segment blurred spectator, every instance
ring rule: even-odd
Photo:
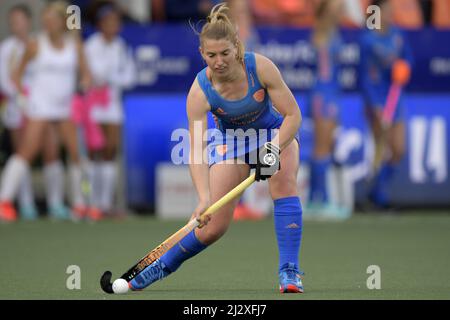
[[[432,13],[432,17],[433,25],[438,28],[450,28],[450,0],[433,0]]]
[[[25,121],[23,101],[18,92],[11,79],[12,74],[22,58],[25,48],[30,36],[30,24],[32,17],[30,7],[20,4],[12,7],[9,11],[8,19],[11,35],[0,44],[0,88],[7,98],[7,102],[2,117],[3,126],[8,130],[12,148],[14,152],[17,152],[20,140],[23,138],[24,124]],[[19,211],[22,218],[30,220],[37,218],[38,214],[34,199],[34,195],[32,187],[31,172],[27,171],[23,177],[18,194]],[[31,65],[27,70],[23,80],[24,86],[28,86],[32,70]]]
[[[332,163],[332,154],[334,143],[334,134],[339,117],[340,109],[340,89],[338,73],[340,64],[339,60],[342,47],[342,41],[339,29],[339,24],[344,9],[342,0],[322,0],[317,7],[315,25],[312,33],[311,40],[317,63],[316,80],[310,96],[310,107],[314,124],[314,148],[311,163],[309,201],[304,213],[314,214],[337,218],[345,218],[352,214],[349,210],[331,202],[328,194],[327,179],[328,173]]]
[[[345,0],[342,2],[343,8],[343,15],[341,21],[342,26],[349,27],[362,27],[365,23],[365,13],[363,9],[364,5],[364,1],[358,0]]]
[[[80,7],[83,21],[94,24],[95,18],[95,14],[98,8],[107,3],[113,2],[119,10],[123,20],[127,23],[134,23],[145,22],[146,18],[148,20],[147,15],[141,16],[143,15],[137,16],[133,13],[137,10],[134,10],[135,7],[139,7],[138,4],[142,4],[140,0],[139,2],[129,1],[125,2],[117,0],[72,0],[72,4],[78,5]],[[149,11],[148,7],[144,6],[144,10]],[[144,4],[148,2],[143,2]]]
[[[419,0],[391,0],[390,5],[392,6],[393,16],[394,22],[399,26],[404,27],[402,28],[416,29],[420,28],[424,26],[423,19],[422,10],[419,4]]]
[[[213,6],[222,1],[204,0],[192,0],[188,1],[184,0],[165,0],[165,6],[164,8],[167,21],[178,22],[187,20],[192,19],[190,20],[197,21],[206,18]]]
[[[126,43],[119,35],[121,27],[121,16],[118,7],[112,2],[105,2],[96,9],[95,24],[98,30],[86,40],[85,50],[88,63],[93,76],[94,84],[94,90],[106,91],[109,98],[105,105],[93,105],[90,115],[94,122],[100,125],[100,129],[105,139],[104,145],[90,150],[89,178],[92,189],[90,203],[90,207],[86,213],[91,219],[96,220],[113,211],[117,179],[117,170],[116,159],[121,145],[121,128],[123,120],[122,99],[122,90],[129,88],[135,83],[136,73],[134,62]]]
[[[250,0],[252,11],[254,15],[256,23],[262,25],[283,25],[301,27],[312,26],[314,19],[314,10],[317,0]]]
[[[250,8],[248,1],[238,0],[229,0],[230,15],[233,21],[237,24],[238,36],[244,44],[246,51],[254,51],[256,47],[259,42],[258,35],[254,27],[254,20]]]
[[[21,142],[24,137],[26,124],[27,108],[26,98],[18,91],[16,86],[11,79],[13,74],[19,66],[24,54],[26,46],[32,39],[30,32],[31,10],[27,6],[19,4],[11,8],[9,12],[9,24],[12,35],[6,39],[1,43],[0,56],[0,87],[7,97],[7,102],[6,111],[3,115],[3,119],[4,126],[10,131],[11,143],[13,152],[18,152]],[[63,202],[63,191],[64,170],[62,162],[59,159],[59,148],[55,131],[49,130],[43,146],[44,177],[47,205],[50,211],[57,205]],[[38,212],[34,200],[34,194],[32,186],[31,172],[27,171],[24,176],[23,180],[18,191],[18,200],[20,216],[24,219],[31,220],[38,218]],[[34,70],[33,63],[30,63],[27,67],[22,78],[22,85],[28,91]]]
[[[16,89],[20,94],[25,95],[26,91],[22,79],[29,65],[33,63],[33,70],[29,81],[27,105],[27,123],[25,127],[24,137],[20,142],[19,150],[9,158],[2,175],[0,189],[0,216],[6,220],[13,221],[18,217],[13,203],[21,182],[29,169],[30,165],[39,153],[41,144],[48,139],[47,130],[57,130],[67,149],[70,159],[70,172],[72,203],[75,209],[83,204],[83,198],[81,190],[81,169],[79,163],[78,145],[76,128],[70,120],[71,106],[71,100],[76,88],[78,70],[80,82],[86,89],[90,84],[90,75],[84,57],[81,40],[68,32],[66,26],[66,11],[68,4],[62,1],[55,1],[48,4],[41,15],[42,19],[43,31],[36,38],[28,42],[18,67],[13,73],[12,79]],[[70,211],[60,202],[56,208],[50,208],[53,218],[64,219],[70,218]],[[63,194],[64,184],[55,184],[56,190]]]
[[[150,16],[151,0],[116,0],[117,5],[121,8],[121,13],[125,18],[125,22],[130,21],[136,22],[143,23],[150,21]]]
[[[406,63],[408,70],[412,64],[412,53],[404,34],[393,24],[395,20],[393,1],[383,0],[374,0],[373,4],[381,7],[381,29],[366,30],[361,37],[361,68],[360,72],[362,89],[371,128],[376,147],[374,161],[375,177],[372,190],[370,192],[370,197],[374,204],[380,207],[387,207],[390,203],[389,193],[386,189],[393,175],[395,168],[402,158],[405,151],[405,136],[404,115],[401,95],[393,108],[393,113],[391,119],[387,120],[384,114],[393,83],[396,82],[398,67],[400,61]],[[409,76],[402,76],[403,86],[409,80]]]

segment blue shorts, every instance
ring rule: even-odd
[[[338,118],[339,114],[339,108],[338,103],[339,99],[338,95],[332,92],[328,91],[313,91],[310,97],[310,105],[311,111],[313,118],[322,118],[334,120]]]
[[[227,136],[223,139],[217,139],[208,144],[208,162],[210,167],[215,164],[226,160],[235,159],[239,159],[240,162],[248,164],[252,168],[254,168],[256,164],[257,155],[256,151],[263,146],[265,142],[271,141],[271,139],[274,135],[269,134],[267,135],[258,135],[247,138]],[[295,138],[299,144],[300,139],[298,131]]]
[[[378,110],[382,112],[385,106],[386,102],[389,92],[390,87],[386,85],[373,85],[365,89],[363,94],[364,98],[365,105],[373,111]],[[403,121],[403,115],[404,113],[402,99],[402,93],[400,96],[394,113],[392,122],[395,123]]]

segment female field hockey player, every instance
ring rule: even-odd
[[[384,126],[382,115],[391,86],[396,77],[404,78],[404,68],[397,67],[406,65],[409,69],[413,60],[409,45],[400,30],[393,25],[393,15],[390,1],[384,0],[375,0],[372,4],[378,6],[381,10],[381,29],[367,30],[363,35],[361,41],[361,83],[368,116],[377,150],[385,150],[384,145],[391,151],[378,155],[376,151],[375,162],[380,158],[381,165],[376,164],[378,172],[375,177],[373,187],[370,193],[370,197],[374,204],[380,207],[387,207],[390,201],[386,187],[391,179],[396,165],[400,162],[405,151],[405,129],[402,117],[403,111],[403,105],[400,97],[397,104],[389,126]],[[399,61],[405,62],[399,65]],[[404,83],[408,79],[402,79]]]
[[[31,36],[29,32],[30,27],[31,13],[30,9],[23,4],[19,4],[12,7],[8,13],[10,30],[12,34],[1,43],[0,56],[0,86],[2,90],[8,98],[8,102],[3,117],[4,126],[9,130],[11,136],[11,140],[14,152],[18,151],[19,144],[22,139],[24,130],[26,123],[25,107],[26,99],[21,97],[11,78],[14,71],[18,66],[23,56],[27,44]],[[47,138],[43,144],[44,176],[47,204],[50,213],[53,217],[58,218],[58,207],[63,203],[62,194],[59,190],[63,187],[61,183],[64,175],[63,164],[58,160],[59,154],[59,150],[57,142],[56,133],[49,129],[46,134]],[[20,216],[24,219],[31,220],[38,218],[38,212],[34,201],[34,197],[31,180],[31,174],[27,170],[20,185],[18,193],[18,200]],[[28,90],[33,70],[33,64],[29,63],[24,72],[22,81],[24,89]],[[8,211],[14,215],[7,215],[0,218],[9,221],[15,220],[14,211]],[[6,212],[0,211],[1,214]]]
[[[191,218],[199,219],[201,228],[197,228],[189,234],[159,259],[145,269],[128,284],[132,290],[141,289],[177,270],[183,261],[194,256],[219,239],[228,230],[238,198],[224,206],[213,217],[199,218],[202,213],[212,204],[249,176],[250,167],[256,168],[256,181],[268,179],[271,196],[274,202],[274,218],[279,250],[279,288],[281,292],[304,292],[299,267],[299,254],[302,231],[302,210],[297,188],[297,173],[299,166],[299,151],[298,132],[301,122],[301,112],[291,92],[284,82],[278,69],[270,60],[263,56],[249,52],[245,52],[234,25],[229,19],[226,13],[228,9],[223,3],[214,7],[200,33],[200,53],[207,65],[197,76],[190,90],[187,100],[187,112],[191,137],[190,167],[192,179],[198,193],[199,203]],[[256,135],[250,136],[250,140],[264,136],[261,131],[266,133],[268,142],[255,143],[247,142],[237,148],[228,139],[222,140],[229,133],[229,129],[255,130],[262,129]],[[212,111],[219,129],[224,135],[210,144],[211,156],[207,161],[202,156],[207,144],[201,138],[207,127],[207,113]],[[259,160],[270,152],[277,160],[271,166],[265,165]],[[280,129],[276,135],[271,134],[271,129]],[[230,137],[238,139],[242,138],[237,134]]]
[[[122,102],[121,104],[122,90],[131,87],[134,82],[136,73],[134,64],[125,42],[120,36],[121,18],[119,10],[112,2],[104,2],[96,9],[95,22],[99,31],[90,36],[87,40],[85,46],[86,58],[93,76],[93,86],[99,88],[106,88],[109,98],[108,104],[104,106],[94,106],[91,110],[91,118],[100,125],[105,139],[105,145],[101,148],[90,152],[91,163],[90,176],[91,185],[93,189],[91,203],[91,208],[87,211],[91,218],[98,219],[112,212],[114,193],[116,186],[116,175],[117,171],[115,162],[118,150],[120,146],[121,126],[123,119]]]
[[[48,4],[44,9],[42,14],[43,32],[34,39],[28,43],[18,69],[15,73],[13,79],[16,87],[20,92],[24,92],[21,80],[28,65],[33,63],[33,72],[30,80],[27,107],[27,123],[24,134],[17,153],[10,157],[4,169],[0,186],[0,210],[3,215],[15,215],[15,209],[12,204],[20,183],[39,150],[41,145],[46,138],[45,134],[47,130],[58,130],[70,158],[70,166],[69,171],[72,188],[72,203],[75,210],[83,205],[83,199],[81,191],[81,172],[79,160],[76,128],[70,120],[71,100],[76,87],[77,71],[80,70],[80,77],[82,85],[86,87],[90,85],[90,75],[85,62],[82,44],[77,38],[67,33],[66,24],[66,11],[67,5],[63,2],[56,1]],[[70,218],[70,212],[62,205],[55,214],[60,218]],[[64,183],[61,183],[59,192],[63,192]]]
[[[11,8],[8,14],[8,22],[11,35],[0,44],[0,88],[7,98],[7,103],[2,118],[4,126],[9,132],[12,150],[16,152],[23,132],[24,124],[24,120],[23,109],[20,104],[20,98],[16,89],[12,82],[11,77],[13,71],[17,66],[24,52],[26,44],[30,38],[31,11],[26,5],[16,5]],[[18,196],[18,201],[20,216],[25,219],[30,220],[35,219],[38,215],[37,209],[35,204],[30,172],[26,172],[19,187]],[[29,81],[29,78],[33,68],[29,66],[26,71],[22,80],[25,87]],[[7,221],[13,221],[18,218],[14,215],[1,215],[0,219]]]
[[[339,63],[339,55],[342,48],[342,42],[339,30],[339,24],[342,13],[342,1],[321,0],[316,11],[316,20],[311,39],[316,57],[317,65],[316,80],[310,95],[310,103],[312,116],[314,124],[314,148],[311,162],[309,202],[306,211],[315,214],[321,214],[333,216],[344,216],[349,214],[345,209],[330,203],[327,188],[327,173],[330,168],[334,143],[334,132],[337,125],[340,109],[339,105],[340,89],[338,77]]]

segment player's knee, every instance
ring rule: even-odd
[[[117,153],[117,149],[115,146],[109,145],[104,149],[103,154],[103,160],[106,161],[111,161],[115,160],[116,155]]]
[[[314,158],[317,159],[322,159],[326,157],[330,156],[332,150],[332,146],[330,145],[321,145],[314,148]]]
[[[37,155],[38,149],[37,147],[32,147],[28,148],[24,147],[20,147],[17,153],[17,155],[29,163],[31,163]]]
[[[292,178],[287,178],[289,179],[278,179],[271,181],[270,186],[270,192],[273,199],[281,198],[296,195],[298,195],[298,191],[296,179]]]
[[[393,148],[392,147],[392,151],[391,162],[395,164],[400,162],[402,159],[405,152],[406,151],[404,146],[397,146]]]
[[[59,159],[59,149],[55,147],[56,148],[48,148],[44,149],[43,155],[43,159],[45,163],[50,163],[55,161]]]
[[[80,158],[79,154],[77,150],[69,150],[69,161],[72,163],[78,164],[80,162]]]

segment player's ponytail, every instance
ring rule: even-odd
[[[244,60],[244,55],[245,51],[244,46],[242,42],[238,37],[237,29],[228,16],[227,13],[229,10],[228,6],[224,3],[221,3],[214,6],[206,20],[206,22],[201,31],[199,35],[201,44],[202,46],[205,39],[215,39],[213,40],[227,39],[235,45],[237,49],[237,53],[236,57],[239,62],[243,64]]]

